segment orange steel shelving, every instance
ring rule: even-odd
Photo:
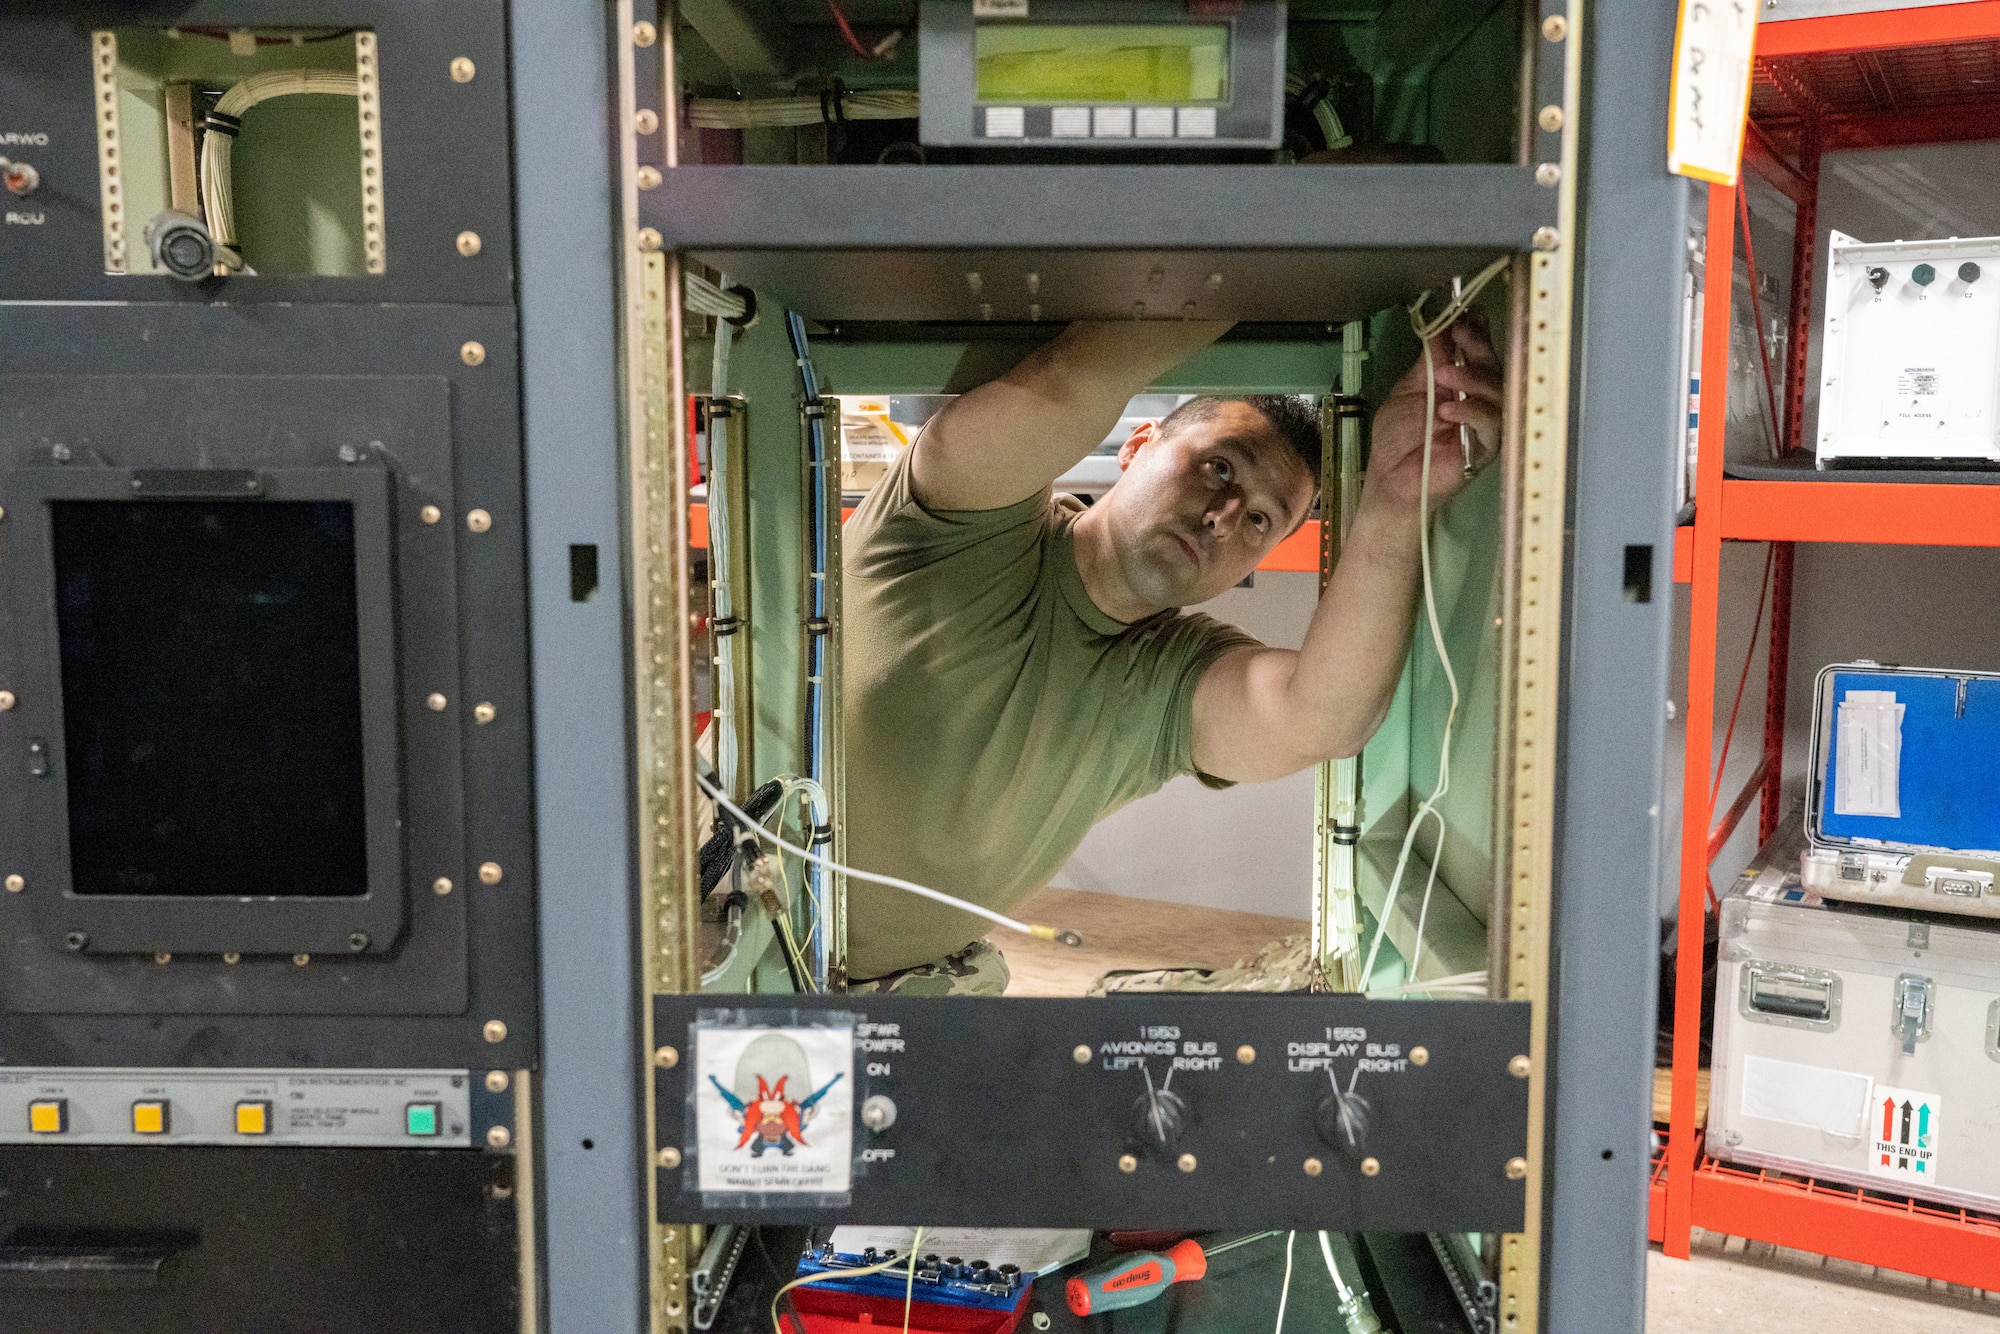
[[[1652,1173],[1649,1232],[1669,1256],[1686,1258],[1694,1226],[1981,1288],[2000,1284],[2000,1218],[1927,1205],[1782,1173],[1740,1169],[1707,1157],[1695,1120],[1704,934],[1710,862],[1752,803],[1759,805],[1759,842],[1771,835],[1779,817],[1794,546],[1798,542],[2000,546],[2000,485],[1726,480],[1723,431],[1729,370],[1731,278],[1739,205],[1737,188],[1709,189],[1695,520],[1676,544],[1676,574],[1692,584],[1671,1119]],[[1971,2],[1764,23],[1759,29],[1744,166],[1788,196],[1797,207],[1787,353],[1783,376],[1782,441],[1786,454],[1801,448],[1820,157],[1826,151],[2000,138],[2000,0]],[[1746,788],[1711,802],[1720,556],[1723,541],[1772,542],[1771,624],[1762,759]]]

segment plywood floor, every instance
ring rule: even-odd
[[[1647,1330],[1657,1334],[2000,1334],[2000,1292],[1989,1295],[1928,1280],[1698,1230],[1691,1260],[1667,1260],[1655,1247],[1647,1262]],[[1077,949],[1001,931],[992,938],[1005,952],[1012,974],[1009,996],[1080,996],[1104,971],[1193,965],[1223,967],[1281,937],[1307,932],[1305,921],[1142,900],[1051,886],[1021,904],[1015,917],[1081,933],[1085,943]]]
[[[1085,943],[1078,949],[1001,930],[988,938],[1005,953],[1011,974],[1008,996],[1081,996],[1103,973],[1115,969],[1146,969],[1187,966],[1222,967],[1255,953],[1277,938],[1308,933],[1308,921],[1137,899],[1095,892],[1047,887],[1011,911],[1018,920],[1079,932]]]

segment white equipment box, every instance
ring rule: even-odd
[[[1877,905],[2000,919],[2000,777],[2000,674],[1894,667],[1864,661],[1825,667],[1815,680],[1815,715],[1805,827],[1808,842],[1799,864],[1804,887],[1829,897]]]
[[[1831,234],[1825,309],[1817,466],[1849,462],[2000,464],[2000,237],[1867,244],[1834,230]]]
[[[1721,906],[1708,1148],[1717,1158],[1970,1209],[2000,1212],[2000,1049],[2000,926],[1830,903],[1799,886],[1793,873],[1798,833],[1778,836],[1738,881]]]

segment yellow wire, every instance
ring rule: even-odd
[[[779,1320],[778,1306],[785,1296],[795,1288],[836,1279],[856,1278],[882,1272],[901,1265],[907,1268],[909,1277],[906,1287],[906,1306],[904,1334],[908,1334],[915,1268],[922,1238],[926,1229],[918,1226],[913,1236],[907,1256],[892,1258],[871,1266],[857,1268],[833,1270],[798,1277],[782,1286],[774,1296],[769,1310],[774,1334],[786,1334]]]

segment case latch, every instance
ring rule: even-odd
[[[1914,1055],[1917,1042],[1929,1039],[1934,986],[1931,978],[1910,974],[1903,974],[1897,978],[1894,990],[1894,1011],[1892,1017],[1892,1030],[1899,1036],[1904,1055]]]

